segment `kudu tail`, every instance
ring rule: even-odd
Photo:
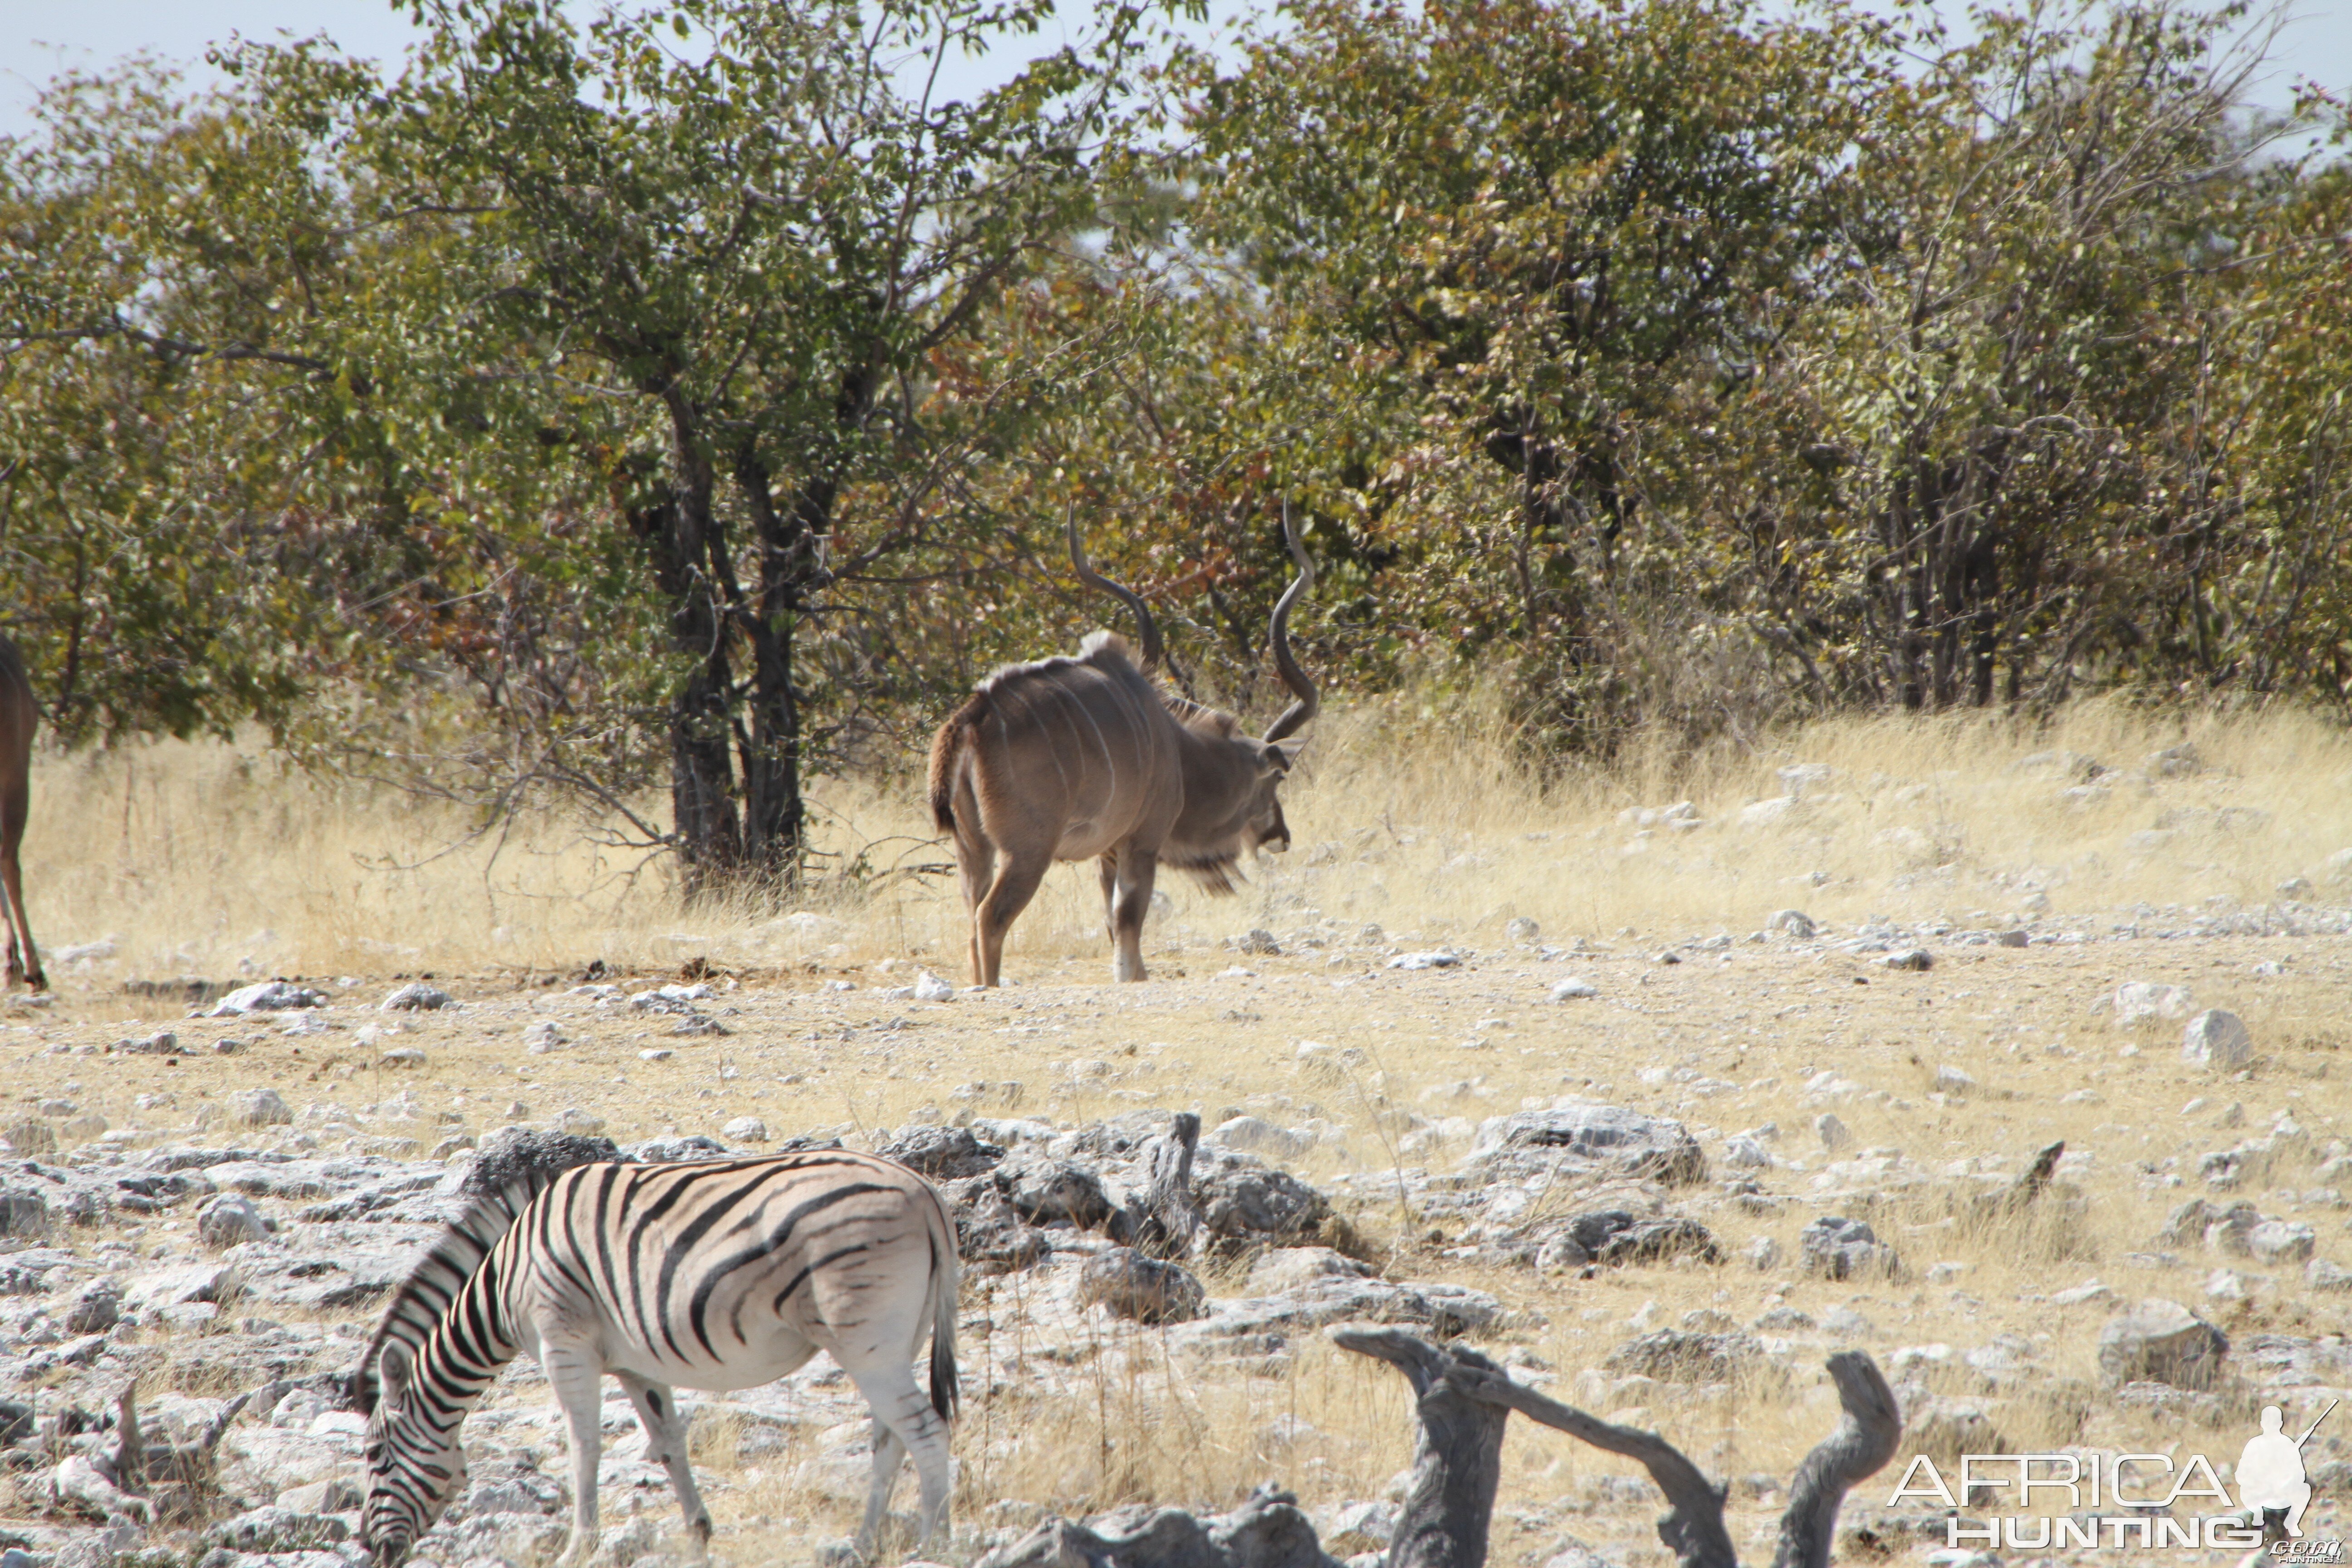
[[[935,735],[929,759],[928,793],[935,826],[941,832],[951,832],[955,826],[953,809],[957,769],[968,732],[986,708],[986,694],[975,693],[942,723]]]

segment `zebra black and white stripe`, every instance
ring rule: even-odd
[[[954,1348],[958,1261],[953,1224],[940,1195],[917,1173],[880,1157],[831,1150],[678,1164],[589,1163],[479,1197],[419,1261],[387,1309],[352,1385],[369,1423],[362,1540],[379,1568],[394,1568],[452,1501],[465,1477],[458,1426],[501,1369],[520,1352],[534,1355],[547,1375],[569,1426],[574,1488],[572,1531],[560,1563],[581,1563],[595,1548],[602,1376],[614,1374],[629,1394],[648,1436],[648,1458],[665,1466],[699,1550],[712,1526],[692,1480],[672,1385],[731,1391],[772,1382],[827,1350],[864,1394],[874,1419],[874,1470],[858,1550],[870,1556],[902,1457],[912,1457],[920,1482],[924,1541],[946,1528],[950,1474],[947,1426],[958,1399]],[[931,1338],[928,1398],[911,1367],[926,1333]]]

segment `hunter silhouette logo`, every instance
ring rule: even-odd
[[[2300,1521],[2313,1495],[2301,1450],[2338,1402],[2333,1401],[2299,1439],[2290,1439],[2283,1431],[2284,1413],[2278,1405],[2265,1406],[2262,1413],[2262,1432],[2246,1443],[2235,1472],[2242,1506],[2250,1513],[2286,1510],[2284,1525],[2289,1538],[2301,1538]]]
[[[1932,1502],[1945,1510],[1947,1546],[2021,1551],[2083,1549],[2204,1552],[2263,1548],[2278,1568],[2333,1568],[2346,1563],[2343,1541],[2305,1539],[2300,1528],[2313,1494],[2302,1450],[2336,1406],[2333,1401],[2298,1438],[2286,1435],[2280,1406],[2263,1408],[2260,1432],[2245,1444],[2234,1471],[2235,1497],[2203,1454],[2074,1452],[1963,1454],[1952,1485],[1928,1455],[1915,1456],[1886,1506]],[[2200,1498],[2220,1511],[2189,1513],[2187,1510]],[[1988,1516],[1968,1517],[1989,1503]]]

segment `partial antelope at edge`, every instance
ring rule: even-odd
[[[0,900],[9,930],[5,971],[7,984],[26,983],[34,991],[47,990],[47,982],[29,930],[22,888],[19,850],[28,816],[30,764],[33,739],[39,710],[23,659],[12,641],[0,636]]]
[[[1298,568],[1270,617],[1273,661],[1295,699],[1262,738],[1244,734],[1235,717],[1169,693],[1153,679],[1164,660],[1160,630],[1139,595],[1094,573],[1083,552],[1074,510],[1066,524],[1073,562],[1080,580],[1123,601],[1138,620],[1142,652],[1111,631],[1088,635],[1078,654],[1007,667],[988,677],[938,731],[929,756],[929,794],[936,826],[952,836],[965,900],[971,915],[971,958],[974,984],[999,984],[1003,938],[1055,861],[1097,858],[1118,981],[1146,979],[1139,936],[1160,862],[1192,873],[1212,893],[1232,893],[1238,859],[1253,850],[1286,851],[1291,842],[1277,788],[1305,743],[1289,738],[1317,714],[1319,696],[1290,652],[1286,619],[1315,573],[1284,509],[1284,540]]]

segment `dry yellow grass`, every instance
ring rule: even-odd
[[[2194,1159],[2294,1115],[2311,1142],[2247,1197],[2318,1226],[2321,1255],[2351,1263],[2340,1213],[2296,1195],[2344,1124],[2346,939],[2327,934],[1945,949],[1930,974],[1887,974],[1862,956],[1746,942],[1657,965],[1661,945],[1721,931],[1743,939],[1784,905],[1848,926],[1871,916],[2054,932],[2186,928],[2196,912],[2266,903],[2288,876],[2340,904],[2328,858],[2352,839],[2352,742],[2301,715],[2159,721],[2092,705],[2035,732],[1980,721],[1838,722],[1807,730],[1768,754],[1530,779],[1493,724],[1399,704],[1330,715],[1287,802],[1298,850],[1256,867],[1242,899],[1212,901],[1179,883],[1146,935],[1155,982],[1111,987],[1090,867],[1059,870],[1013,936],[1009,991],[922,1008],[875,994],[926,963],[958,981],[963,918],[950,881],[894,880],[789,918],[678,910],[664,880],[545,823],[491,855],[432,810],[290,779],[222,748],[174,747],[41,765],[27,875],[37,930],[53,950],[119,932],[115,954],[52,965],[60,1000],[0,1032],[27,1100],[67,1090],[118,1125],[169,1130],[230,1090],[268,1082],[292,1103],[371,1113],[366,1137],[418,1133],[379,1108],[395,1093],[482,1132],[520,1099],[537,1118],[580,1104],[625,1139],[758,1114],[778,1133],[873,1131],[979,1103],[963,1085],[1019,1083],[1017,1111],[1071,1121],[1150,1106],[1330,1129],[1293,1167],[1315,1181],[1353,1176],[1353,1215],[1396,1275],[1490,1288],[1525,1316],[1496,1348],[1561,1399],[1659,1426],[1717,1475],[1787,1474],[1835,1419],[1821,1356],[1851,1342],[1943,1393],[1979,1400],[2017,1442],[2144,1443],[2149,1421],[2098,1396],[2093,1352],[2106,1307],[2049,1300],[2084,1281],[2199,1303],[2231,1330],[2314,1333],[2330,1320],[2291,1271],[2193,1255],[2173,1270],[2132,1270],[2169,1204],[2199,1192]],[[958,1438],[961,1517],[994,1526],[1137,1500],[1224,1506],[1268,1479],[1316,1503],[1378,1495],[1410,1454],[1402,1382],[1310,1338],[1265,1375],[1172,1363],[1160,1334],[1073,1317],[1054,1353],[1010,1331],[967,1343],[974,1398]],[[1450,1169],[1468,1123],[1570,1091],[1681,1116],[1706,1139],[1776,1122],[1768,1192],[1796,1200],[1748,1217],[1693,1194],[1734,1253],[1765,1235],[1791,1254],[1818,1182],[1876,1190],[1869,1216],[1915,1265],[1906,1282],[1843,1285],[1747,1267],[1607,1269],[1590,1280],[1482,1265],[1379,1180],[1401,1163]],[[341,1017],[341,1033],[284,1039],[254,1022],[178,1023],[184,1040],[242,1036],[247,1054],[181,1061],[62,1055],[178,1008],[121,995],[122,978],[229,974],[247,957],[257,972],[363,977],[433,970],[473,1005],[460,1016]],[[1517,1563],[1571,1533],[1633,1563],[1657,1562],[1649,1503],[1600,1488],[1626,1465],[1518,1424],[1508,1444],[1495,1560]],[[1594,1369],[1629,1334],[1705,1308],[1747,1324],[1775,1305],[1868,1320],[1849,1342],[1800,1338],[1795,1381],[1708,1394],[1620,1379]],[[857,1497],[822,1432],[747,1462],[717,1427],[697,1440],[721,1489],[721,1556],[761,1561],[853,1525]],[[735,970],[720,1038],[670,1038],[668,1023],[539,984],[594,958],[655,974],[697,954]],[[2234,1082],[2178,1060],[2173,1023],[2133,1034],[2086,1010],[2128,979],[2178,984],[2249,1020],[2263,1058]],[[2084,1210],[2070,1226],[1972,1223],[1952,1205],[2062,1137]],[[826,847],[919,840],[913,791],[828,786]],[[2042,1374],[2025,1394],[1990,1393],[1962,1355],[2011,1337]],[[1371,968],[1391,944],[1474,947],[1472,968],[1410,975]],[[1838,1174],[1810,1127],[1827,1108],[1883,1163]],[[1833,769],[1767,822],[1741,821],[1800,763]],[[1590,951],[1547,962],[1503,929],[1522,915]],[[426,1068],[387,1070],[362,1024],[425,1047]],[[2143,758],[2187,741],[2205,763],[2194,776],[2145,778]],[[1259,925],[1282,934],[1284,956],[1238,959],[1219,943]],[[2205,1271],[2227,1264],[2251,1276],[2243,1302],[2205,1301]],[[1779,1499],[1738,1492],[1735,1532],[1768,1533]],[[2231,1453],[2242,1429],[2167,1429],[2182,1450]],[[527,1057],[520,1026],[553,1017],[573,1043]],[[1591,977],[1601,998],[1562,1006],[1546,990],[1569,972]],[[996,1315],[1019,1280],[973,1286],[966,1310]],[[1689,799],[1698,828],[1619,816]],[[1363,1053],[1354,1067],[1300,1060],[1302,1039]],[[1934,1074],[1948,1062],[1976,1078],[1971,1093],[1937,1096]],[[2071,755],[2106,765],[2082,795]]]
[[[1818,724],[1756,751],[1673,762],[1646,757],[1541,782],[1513,754],[1504,725],[1481,705],[1401,699],[1327,713],[1286,798],[1298,849],[1259,863],[1241,899],[1211,900],[1169,875],[1174,918],[1155,921],[1154,941],[1224,937],[1312,903],[1326,916],[1435,937],[1493,939],[1514,915],[1537,919],[1550,940],[1633,930],[1645,940],[1756,928],[1775,908],[1800,903],[1818,918],[2020,916],[2041,896],[2055,918],[2220,899],[2260,904],[2285,877],[2325,878],[2326,857],[2352,844],[2352,737],[2304,712],[2154,717],[2116,704],[2084,703],[2046,726],[1977,718],[1848,720]],[[768,910],[679,909],[667,863],[635,850],[602,848],[568,821],[540,819],[482,834],[448,807],[352,784],[289,776],[266,754],[220,745],[164,743],[38,763],[26,873],[36,933],[51,948],[117,941],[95,976],[299,973],[487,972],[607,963],[662,969],[698,951],[752,966],[910,955],[960,967],[965,919],[952,878],[894,877],[834,888],[814,908],[846,929],[778,923]],[[823,781],[815,796],[818,847],[879,868],[945,863],[912,787]],[[1013,931],[1012,958],[1097,952],[1100,918],[1092,867],[1058,869]],[[1778,770],[1809,763],[1834,770],[1779,821],[1747,826],[1742,810],[1790,790]],[[2144,758],[2186,742],[2206,763],[2195,777],[2148,781]],[[1623,811],[1685,802],[1699,827],[1620,822]],[[2221,815],[2239,807],[2266,815],[2260,826],[2231,832]],[[2085,782],[2081,759],[2111,770]]]

